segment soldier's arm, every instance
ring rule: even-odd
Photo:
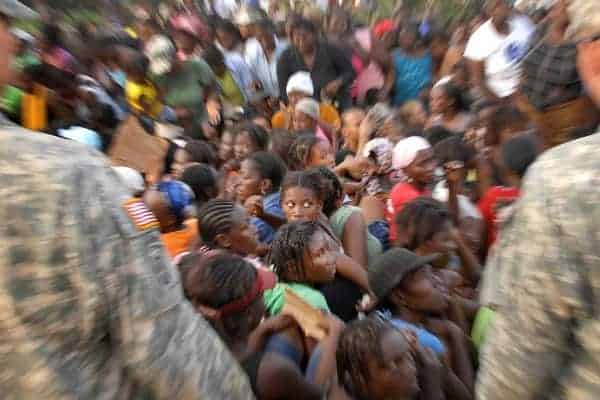
[[[178,274],[165,255],[157,230],[140,224],[124,208],[118,193],[109,188],[119,186],[113,179],[112,174],[107,172],[102,186],[107,189],[106,210],[110,210],[111,218],[118,232],[108,250],[111,255],[104,258],[111,262],[108,282],[115,285],[112,291],[111,338],[115,343],[131,378],[155,398],[166,399],[252,399],[253,395],[244,372],[207,322],[197,314],[183,296]]]
[[[570,363],[569,356],[575,350],[569,340],[574,327],[574,322],[584,311],[582,295],[585,283],[577,256],[572,249],[578,247],[565,232],[565,220],[569,219],[576,226],[584,227],[582,211],[577,211],[577,204],[566,205],[572,199],[564,193],[558,193],[555,187],[558,178],[544,175],[546,164],[542,163],[532,167],[523,189],[524,195],[518,204],[511,235],[515,235],[515,242],[501,248],[509,252],[503,258],[512,260],[502,265],[510,275],[510,288],[507,294],[507,304],[498,310],[481,357],[481,368],[477,384],[477,398],[489,400],[541,398],[552,390],[552,385],[562,380],[569,372]],[[565,200],[558,205],[558,198]]]

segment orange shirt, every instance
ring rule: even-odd
[[[336,129],[341,129],[341,119],[339,114],[335,107],[329,104],[321,103],[320,106],[320,119],[324,122],[330,125]],[[274,129],[291,129],[291,111],[287,109],[283,109],[274,114],[271,122]]]
[[[173,259],[181,253],[189,251],[194,241],[198,236],[196,220],[192,219],[186,221],[182,230],[161,234],[161,239],[171,259]]]

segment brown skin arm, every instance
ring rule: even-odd
[[[448,335],[448,343],[453,349],[453,369],[459,379],[465,386],[469,393],[473,393],[474,391],[475,375],[471,361],[466,337],[461,328],[451,322],[450,325]]]
[[[347,255],[343,254],[339,254],[336,261],[336,270],[339,275],[353,282],[361,288],[365,293],[369,293],[369,288],[367,272],[365,268]]]
[[[481,277],[481,271],[482,269],[477,258],[471,250],[458,229],[454,228],[451,231],[451,235],[456,245],[456,249],[461,261],[462,266],[461,271],[462,275],[470,282],[472,286],[476,286]]]
[[[444,377],[444,391],[448,399],[459,400],[471,400],[475,397],[473,395],[454,373],[450,368],[446,368],[446,373]]]
[[[364,218],[360,212],[354,212],[349,218],[344,226],[342,238],[342,243],[345,253],[360,265],[366,267],[368,264],[367,239],[367,227]]]

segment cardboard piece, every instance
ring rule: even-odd
[[[130,167],[149,176],[159,176],[162,172],[164,161],[169,145],[167,140],[150,134],[145,131],[135,116],[131,116],[117,128],[109,150],[108,155],[113,165]]]
[[[309,304],[303,299],[292,291],[286,288],[284,296],[285,302],[282,310],[282,314],[291,316],[298,324],[306,336],[321,341],[327,336],[327,331],[322,327],[327,326],[326,318],[322,312]]]

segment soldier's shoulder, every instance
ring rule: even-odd
[[[600,149],[600,132],[584,138],[573,141],[544,152],[530,168],[525,179],[525,185],[530,188],[543,183],[544,190],[552,192],[568,190],[572,194],[583,190],[587,193],[591,185],[597,184],[600,176],[600,157],[598,157],[598,149]]]
[[[32,131],[16,126],[1,126],[0,131],[0,161],[4,164],[20,165],[26,163],[34,169],[38,166],[45,166],[51,169],[55,167],[66,167],[73,165],[106,166],[106,159],[102,154],[90,149],[82,144],[39,132]]]

